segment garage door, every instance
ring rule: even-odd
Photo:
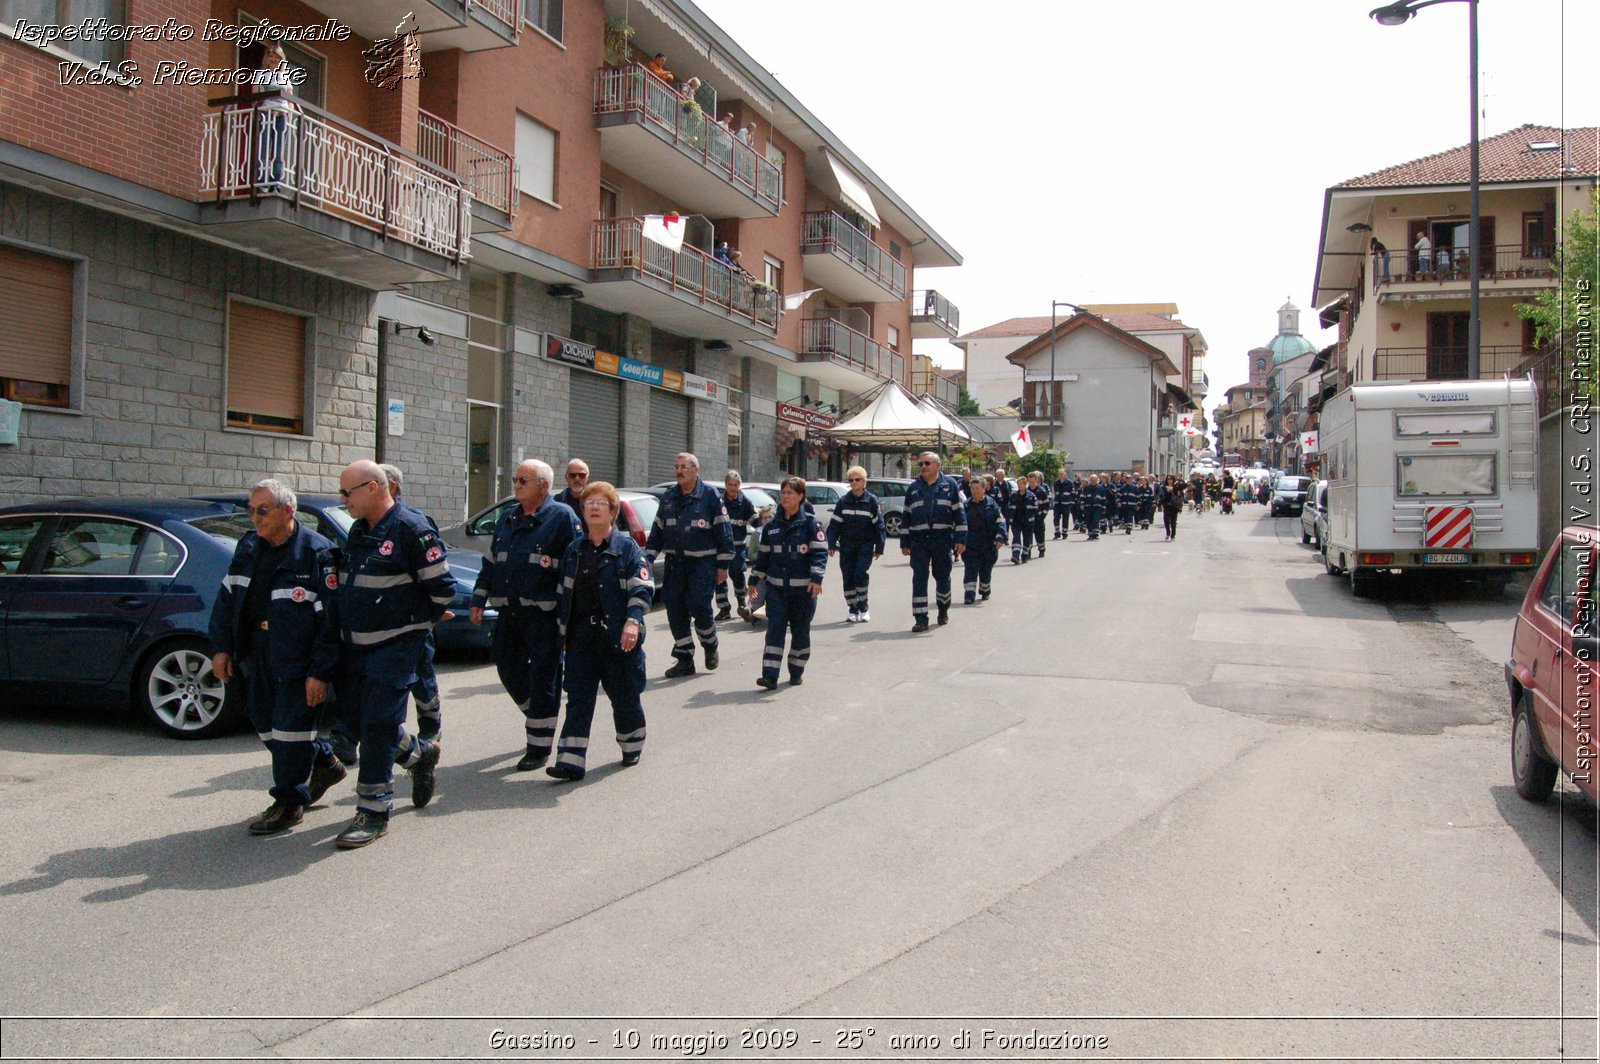
[[[651,483],[672,479],[674,458],[679,453],[690,449],[689,418],[689,400],[676,394],[653,389],[650,394],[649,465]]]
[[[590,466],[591,480],[604,480],[619,486],[620,467],[621,382],[584,371],[571,371],[570,376],[569,457],[582,458]],[[563,458],[554,463],[559,471],[567,459]]]

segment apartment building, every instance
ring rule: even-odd
[[[675,452],[692,449],[714,476],[731,463],[752,479],[837,472],[850,455],[805,434],[860,394],[892,379],[908,385],[912,336],[954,336],[959,314],[936,292],[912,292],[915,269],[959,265],[961,256],[855,153],[698,9],[683,0],[424,0],[408,12],[377,0],[79,0],[61,7],[78,33],[37,25],[37,3],[0,0],[0,304],[28,329],[0,353],[0,390],[22,408],[17,444],[0,446],[0,502],[41,495],[229,489],[273,473],[305,489],[330,489],[343,463],[373,453],[406,469],[408,496],[447,523],[509,492],[509,474],[523,457],[585,457],[597,477],[632,486],[667,479]],[[295,84],[291,98],[247,74],[263,66],[262,26],[278,31]],[[681,247],[657,243],[647,216],[678,216]]]
[[[1238,453],[1245,462],[1264,461],[1271,457],[1265,443],[1267,399],[1265,386],[1246,383],[1226,389],[1224,402],[1213,411],[1217,425],[1219,449],[1225,453]]]

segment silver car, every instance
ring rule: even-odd
[[[1326,500],[1328,484],[1327,480],[1315,480],[1307,494],[1301,514],[1302,544],[1313,544],[1319,555],[1326,540],[1327,518]]]

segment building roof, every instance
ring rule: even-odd
[[[994,338],[1032,338],[1048,332],[1053,321],[1049,316],[1012,318],[961,336],[960,341]],[[1097,315],[1126,332],[1135,333],[1144,332],[1194,330],[1180,320],[1152,313],[1136,312]],[[1072,318],[1059,316],[1055,320],[1058,325]]]
[[[1276,366],[1316,350],[1315,346],[1301,334],[1281,334],[1274,336],[1267,346],[1272,353],[1272,365]]]
[[[1559,179],[1574,176],[1593,176],[1600,172],[1600,127],[1568,129],[1527,124],[1480,141],[1480,183]],[[1341,182],[1334,188],[1397,187],[1464,184],[1470,180],[1470,143]],[[1554,149],[1534,150],[1533,145],[1555,145]]]
[[[1082,329],[1093,329],[1105,333],[1146,356],[1168,376],[1176,374],[1180,371],[1173,365],[1164,352],[1110,321],[1094,314],[1078,314],[1059,322],[1053,335],[1056,340],[1064,340]],[[1053,337],[1047,319],[1044,330],[1007,356],[1008,361],[1020,367],[1025,365],[1029,358],[1048,347]]]

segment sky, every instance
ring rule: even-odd
[[[1301,332],[1320,348],[1337,337],[1319,328],[1310,299],[1325,189],[1350,178],[1469,142],[1468,4],[1439,2],[1397,29],[1381,27],[1367,16],[1377,0],[1259,0],[1231,5],[1180,0],[914,0],[692,0],[825,124],[965,259],[962,267],[916,271],[915,288],[937,288],[959,307],[963,333],[1018,316],[1049,316],[1051,300],[1085,303],[1170,302],[1207,339],[1208,412],[1247,375],[1246,352],[1276,335],[1278,309],[1287,299],[1302,309]],[[1600,3],[1595,0],[1482,0],[1479,6],[1481,136],[1487,137],[1526,123],[1571,127],[1600,125]],[[958,370],[962,352],[941,341],[917,341],[916,350]]]

